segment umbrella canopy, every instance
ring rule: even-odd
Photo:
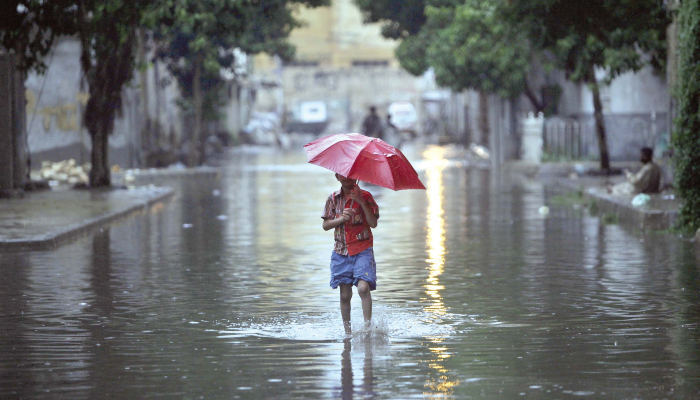
[[[346,177],[359,180],[394,190],[415,189],[425,189],[416,172],[402,152],[378,138],[369,137],[356,133],[330,135],[313,141],[303,146],[307,153],[308,162],[323,167]]]

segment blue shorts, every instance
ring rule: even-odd
[[[337,288],[340,284],[352,284],[356,287],[360,279],[369,282],[370,290],[376,290],[376,264],[372,247],[371,247],[354,256],[345,256],[337,254],[335,251],[332,253],[330,266],[331,270],[331,276],[330,285],[333,289]]]

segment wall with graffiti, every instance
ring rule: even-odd
[[[33,169],[40,167],[40,163],[45,160],[56,161],[74,158],[79,165],[90,161],[91,142],[88,132],[83,126],[83,113],[89,97],[88,89],[82,75],[79,59],[80,45],[76,39],[66,38],[59,41],[47,58],[48,70],[42,75],[32,73],[27,77],[26,84],[28,145]],[[125,167],[141,166],[143,159],[143,141],[151,136],[154,130],[162,131],[167,136],[181,136],[180,111],[174,101],[179,94],[175,83],[170,80],[163,66],[153,65],[144,71],[136,71],[133,81],[124,89],[122,107],[115,122],[114,132],[110,138],[110,164]]]

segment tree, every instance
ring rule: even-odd
[[[683,200],[679,218],[679,225],[683,228],[695,230],[700,228],[700,40],[700,0],[682,0],[678,12],[678,37],[679,43],[678,80],[674,93],[678,106],[678,112],[672,137],[672,143],[674,151],[674,161],[676,169],[676,183],[678,191]]]
[[[201,124],[204,111],[205,92],[219,88],[221,83],[220,73],[223,68],[233,72],[237,49],[249,55],[263,52],[279,56],[286,61],[294,56],[294,48],[286,41],[291,31],[302,24],[292,15],[292,5],[315,7],[328,4],[328,0],[293,0],[249,1],[207,0],[161,0],[147,18],[156,31],[156,39],[160,47],[158,54],[167,64],[187,93],[192,95],[194,114],[194,128],[190,140],[190,164],[197,164],[199,156],[196,148],[201,138]]]
[[[494,0],[456,0],[398,1],[386,0],[379,1],[355,0],[364,13],[366,22],[383,22],[382,32],[387,38],[402,39],[395,53],[403,68],[415,75],[420,75],[430,68],[434,69],[436,80],[439,85],[458,91],[469,89],[496,94],[504,98],[514,98],[524,92],[537,111],[542,111],[544,106],[534,93],[527,80],[535,53],[517,23],[504,19],[502,3]]]
[[[77,34],[81,42],[81,64],[85,78],[89,86],[89,96],[83,120],[92,140],[90,183],[91,187],[110,186],[111,180],[108,159],[108,136],[113,130],[115,116],[121,106],[121,92],[124,84],[131,79],[134,67],[134,56],[135,30],[139,25],[142,11],[149,5],[149,1],[127,0],[31,0],[27,1],[11,1],[3,3],[2,24],[2,45],[19,55],[21,68],[26,71],[33,69],[41,72],[46,68],[44,60],[57,36]]]
[[[545,105],[538,101],[526,79],[534,55],[544,55],[537,59],[562,69],[573,82],[588,84],[593,94],[594,112],[602,169],[609,170],[610,166],[599,82],[596,77],[596,69],[607,72],[603,84],[607,84],[621,74],[651,65],[659,71],[664,68],[666,48],[666,28],[670,22],[670,13],[664,2],[656,0],[443,0],[413,0],[401,2],[393,0],[355,0],[369,22],[384,21],[383,31],[387,37],[400,38],[402,42],[397,49],[397,56],[403,67],[415,75],[430,67],[435,68],[437,82],[457,90],[469,88],[511,96],[519,92],[525,93],[536,109],[542,109]],[[424,10],[422,17],[415,14],[422,6]]]
[[[354,0],[364,15],[364,19],[366,23],[382,23],[382,35],[391,39],[405,39],[409,37],[418,35],[427,19],[425,15],[424,10],[427,5],[438,5],[450,3],[456,3],[453,1],[423,0]]]
[[[123,86],[132,79],[136,64],[135,57],[136,33],[140,25],[144,11],[152,4],[145,0],[78,0],[78,35],[81,42],[81,64],[85,78],[89,87],[89,96],[84,115],[84,122],[92,140],[91,167],[89,178],[91,187],[111,186],[111,176],[108,159],[108,144],[109,136],[113,131],[115,119],[121,108]]]
[[[530,69],[533,53],[528,40],[518,33],[517,25],[505,23],[496,4],[489,0],[468,0],[456,7],[426,7],[428,22],[423,29],[433,29],[433,38],[427,47],[426,54],[429,63],[434,69],[438,84],[460,91],[467,89],[474,89],[499,95],[504,98],[512,98],[528,90],[527,79]],[[541,106],[537,101],[534,105],[540,110]]]
[[[44,71],[46,67],[44,59],[50,51],[56,38],[60,36],[74,34],[77,30],[75,0],[54,0],[50,1],[32,0],[4,0],[0,5],[0,46],[12,52],[18,56],[20,69],[24,72],[35,70],[40,73]]]
[[[2,104],[3,108],[8,106],[12,108],[10,121],[2,121],[5,128],[0,134],[0,138],[11,145],[4,149],[4,155],[0,163],[5,171],[12,171],[11,177],[5,183],[11,182],[11,187],[15,189],[25,187],[29,180],[29,168],[30,158],[26,142],[26,128],[24,98],[26,75],[31,69],[43,74],[46,68],[44,59],[49,53],[56,38],[61,35],[74,33],[76,29],[75,22],[75,9],[70,1],[58,0],[50,2],[35,0],[23,1],[7,0],[0,3],[0,51],[4,50],[11,53],[15,70],[9,81],[16,82],[16,86],[12,84],[2,88],[7,100],[9,92],[12,99],[8,104]]]
[[[556,66],[564,70],[571,81],[588,84],[592,92],[597,135],[600,152],[600,165],[602,170],[610,170],[610,165],[600,91],[600,84],[596,76],[596,69],[604,70],[606,74],[603,84],[608,84],[616,77],[626,72],[637,71],[649,64],[659,72],[664,68],[666,53],[666,29],[670,22],[670,13],[664,2],[656,0],[510,0],[503,3],[507,8],[506,14],[509,21],[517,21],[527,35],[533,47],[553,55]]]

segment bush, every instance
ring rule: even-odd
[[[678,80],[674,92],[678,107],[678,114],[676,118],[672,140],[676,169],[676,187],[683,200],[679,217],[679,228],[686,230],[694,230],[700,228],[700,39],[700,0],[685,0],[680,3],[678,14],[679,18],[678,33]]]

